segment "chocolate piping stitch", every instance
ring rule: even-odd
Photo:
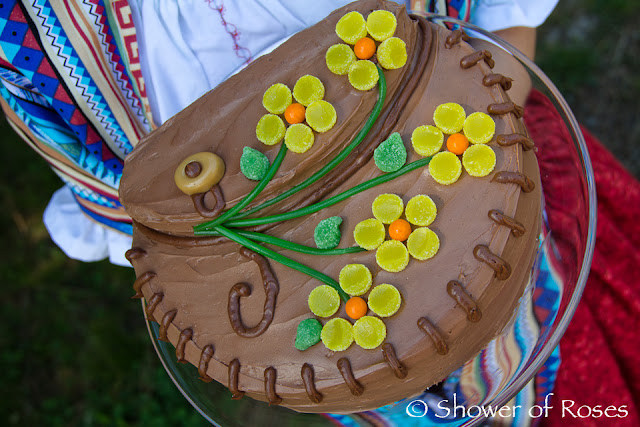
[[[212,378],[207,374],[208,365],[215,352],[214,347],[209,344],[203,348],[198,366],[199,379],[205,382],[211,382]]]
[[[179,339],[176,345],[176,357],[178,363],[187,363],[187,360],[185,358],[185,349],[187,342],[191,340],[193,336],[193,330],[189,328],[182,330],[180,334]]]
[[[195,210],[203,217],[208,218],[212,218],[217,216],[221,213],[225,206],[225,200],[222,192],[220,186],[216,184],[210,190],[216,200],[215,206],[211,209],[206,208],[204,201],[205,196],[207,192],[192,195],[192,198]]]
[[[447,286],[447,292],[456,302],[459,305],[467,312],[467,319],[471,322],[477,322],[482,318],[482,313],[475,302],[462,286],[459,282],[451,280]]]
[[[407,369],[398,359],[393,346],[389,343],[385,343],[382,347],[382,352],[385,359],[390,368],[394,371],[395,376],[400,379],[404,379],[408,373]]]
[[[514,237],[519,237],[523,235],[527,231],[523,224],[497,210],[494,209],[488,212],[489,218],[497,224],[503,226],[510,228],[512,233]]]
[[[168,327],[174,319],[178,311],[174,309],[165,313],[161,320],[160,324],[159,333],[158,339],[162,341],[169,342],[167,332]]]
[[[431,321],[425,317],[420,317],[417,322],[418,327],[431,339],[433,343],[436,348],[438,354],[443,355],[448,354],[448,347],[442,335]]]
[[[157,276],[155,272],[147,271],[136,278],[136,279],[133,285],[133,288],[135,292],[134,296],[130,297],[133,299],[139,299],[144,296],[141,291],[141,287],[146,283]]]
[[[364,387],[355,379],[350,362],[347,358],[344,357],[338,360],[337,365],[338,369],[342,376],[346,384],[354,396],[361,396],[364,391]]]

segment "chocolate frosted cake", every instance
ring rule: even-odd
[[[174,344],[177,360],[194,365],[203,381],[215,380],[229,387],[231,399],[252,398],[306,412],[345,413],[370,410],[416,394],[439,381],[473,357],[508,324],[527,283],[536,252],[541,218],[539,172],[521,117],[523,111],[507,95],[512,79],[494,72],[491,53],[472,49],[463,31],[450,31],[408,14],[401,5],[377,0],[364,0],[341,8],[212,90],[141,141],[126,161],[119,197],[134,221],[133,247],[127,255],[136,270],[135,296],[146,299],[147,315],[160,324],[160,338]]]

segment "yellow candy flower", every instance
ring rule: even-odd
[[[392,70],[403,67],[407,61],[407,48],[404,41],[394,36],[397,25],[397,17],[392,13],[385,10],[374,10],[366,18],[358,12],[354,11],[345,14],[336,25],[335,31],[337,35],[345,44],[335,44],[328,48],[325,58],[328,69],[335,74],[340,75],[348,74],[349,81],[354,88],[361,91],[367,91],[375,87],[379,79],[378,69],[370,59],[375,55],[378,63],[384,69]],[[353,46],[353,52],[348,45]]]
[[[460,177],[464,168],[471,177],[483,177],[489,175],[494,169],[496,165],[496,156],[492,148],[486,145],[493,139],[495,132],[495,123],[492,117],[482,112],[475,112],[467,116],[463,107],[457,103],[449,102],[436,107],[433,117],[434,126],[430,125],[423,125],[416,128],[412,135],[412,144],[416,152],[422,156],[432,156],[428,167],[430,175],[438,184],[447,185],[455,183]],[[448,151],[440,151],[443,146],[444,134],[450,135],[446,145]],[[465,146],[451,142],[454,137],[459,137],[456,141],[464,140]],[[429,225],[425,224],[412,223],[416,225]]]

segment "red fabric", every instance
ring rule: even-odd
[[[573,319],[560,343],[562,362],[559,369],[549,418],[543,420],[542,426],[640,426],[640,273],[636,270],[640,263],[640,183],[631,176],[602,144],[587,131],[583,129],[595,175],[598,209],[596,242],[591,271],[583,296]],[[538,155],[551,228],[558,224],[566,231],[562,236],[556,236],[562,256],[579,256],[574,244],[580,229],[587,224],[574,224],[569,214],[572,209],[581,209],[584,201],[576,195],[555,200],[552,194],[562,191],[564,195],[579,182],[570,159],[570,151],[565,126],[548,99],[538,92],[532,92],[525,110],[525,121],[533,139],[540,148]],[[562,411],[563,399],[568,406],[571,400],[576,403],[571,409],[575,414],[579,407],[586,405],[594,409],[598,404],[603,412],[608,406],[625,407],[629,414],[623,418],[593,417],[575,418],[567,411]],[[585,416],[590,409],[584,407],[580,413]],[[608,413],[625,415],[617,409]]]

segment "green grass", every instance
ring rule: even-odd
[[[14,134],[4,120],[0,123],[1,153],[3,157],[0,222],[2,233],[2,280],[0,352],[2,386],[0,390],[1,425],[94,426],[113,426],[139,424],[144,426],[205,425],[204,421],[175,388],[156,357],[145,327],[139,301],[130,299],[134,274],[133,269],[114,266],[108,262],[84,263],[68,259],[51,241],[42,222],[42,213],[51,195],[62,184],[44,162]]]

